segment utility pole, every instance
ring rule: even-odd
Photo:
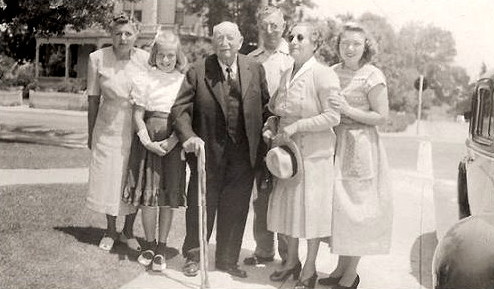
[[[417,126],[416,131],[417,135],[420,135],[420,126],[422,111],[422,99],[423,91],[427,89],[428,87],[428,82],[426,78],[425,78],[423,74],[420,74],[419,78],[416,79],[414,83],[414,87],[418,92],[418,97],[417,118]]]
[[[419,79],[418,100],[418,104],[417,121],[417,127],[416,131],[417,135],[420,135],[420,126],[422,110],[422,96],[423,92],[424,76],[420,74]]]

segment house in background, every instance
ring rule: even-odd
[[[54,37],[36,37],[35,77],[41,82],[66,81],[70,79],[84,79],[87,74],[87,62],[90,53],[97,49],[111,45],[111,36],[106,30],[92,28],[77,32],[67,27],[63,35]],[[114,15],[125,11],[141,22],[141,31],[135,46],[145,47],[151,44],[157,29],[172,29],[178,32],[182,39],[189,41],[194,41],[200,38],[208,37],[208,31],[200,17],[185,14],[181,0],[145,0],[135,3],[122,0],[117,0],[114,7]]]

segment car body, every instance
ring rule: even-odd
[[[458,191],[459,213],[461,220],[452,226],[440,240],[435,250],[432,263],[433,289],[464,289],[468,288],[489,289],[494,288],[494,234],[494,98],[494,80],[489,77],[479,79],[476,83],[471,101],[471,109],[464,117],[470,121],[469,132],[466,142],[466,156],[459,162],[458,175]]]
[[[494,213],[494,98],[494,80],[491,78],[482,78],[475,84],[475,89],[472,95],[471,110],[464,117],[470,120],[469,133],[466,143],[467,152],[464,158],[460,162],[458,169],[458,192],[459,212],[460,218]]]

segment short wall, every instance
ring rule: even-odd
[[[0,90],[0,106],[20,106],[22,103],[22,90],[15,90],[11,91],[5,90]]]
[[[73,110],[87,110],[88,105],[87,98],[84,94],[80,93],[58,92],[52,92],[36,91],[30,90],[29,95],[29,107],[36,108],[50,109]]]

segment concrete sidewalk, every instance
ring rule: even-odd
[[[64,168],[62,169],[0,169],[0,186],[22,184],[40,184],[63,183],[86,183],[88,180],[88,168]]]
[[[87,116],[87,111],[67,110],[58,109],[36,108],[29,107],[29,105],[25,104],[18,106],[0,106],[0,112],[19,112],[39,114],[52,115],[60,115],[83,116]]]
[[[359,288],[370,289],[403,289],[432,288],[431,279],[431,265],[432,255],[436,245],[434,210],[433,199],[431,192],[432,180],[421,175],[403,171],[392,171],[394,198],[394,211],[393,240],[390,255],[363,257],[359,268],[359,273],[361,277]],[[210,246],[210,270],[209,275],[211,288],[293,288],[296,282],[290,279],[283,283],[277,283],[269,281],[269,276],[276,268],[279,262],[274,262],[265,266],[258,267],[240,266],[250,274],[246,279],[233,278],[227,274],[214,270],[214,237]],[[144,272],[131,282],[121,287],[121,289],[200,288],[200,277],[186,277],[180,272],[184,260],[179,254],[175,258],[168,260],[169,268],[166,273],[160,274]],[[336,264],[337,257],[331,254],[328,245],[321,242],[317,265],[319,278],[326,277]],[[252,231],[252,210],[250,211],[245,232],[240,262],[252,253],[255,247]],[[305,241],[300,242],[300,255],[302,259],[305,255],[306,247]],[[178,249],[182,244],[175,242],[168,244]],[[316,286],[316,288],[328,288],[321,286]]]

